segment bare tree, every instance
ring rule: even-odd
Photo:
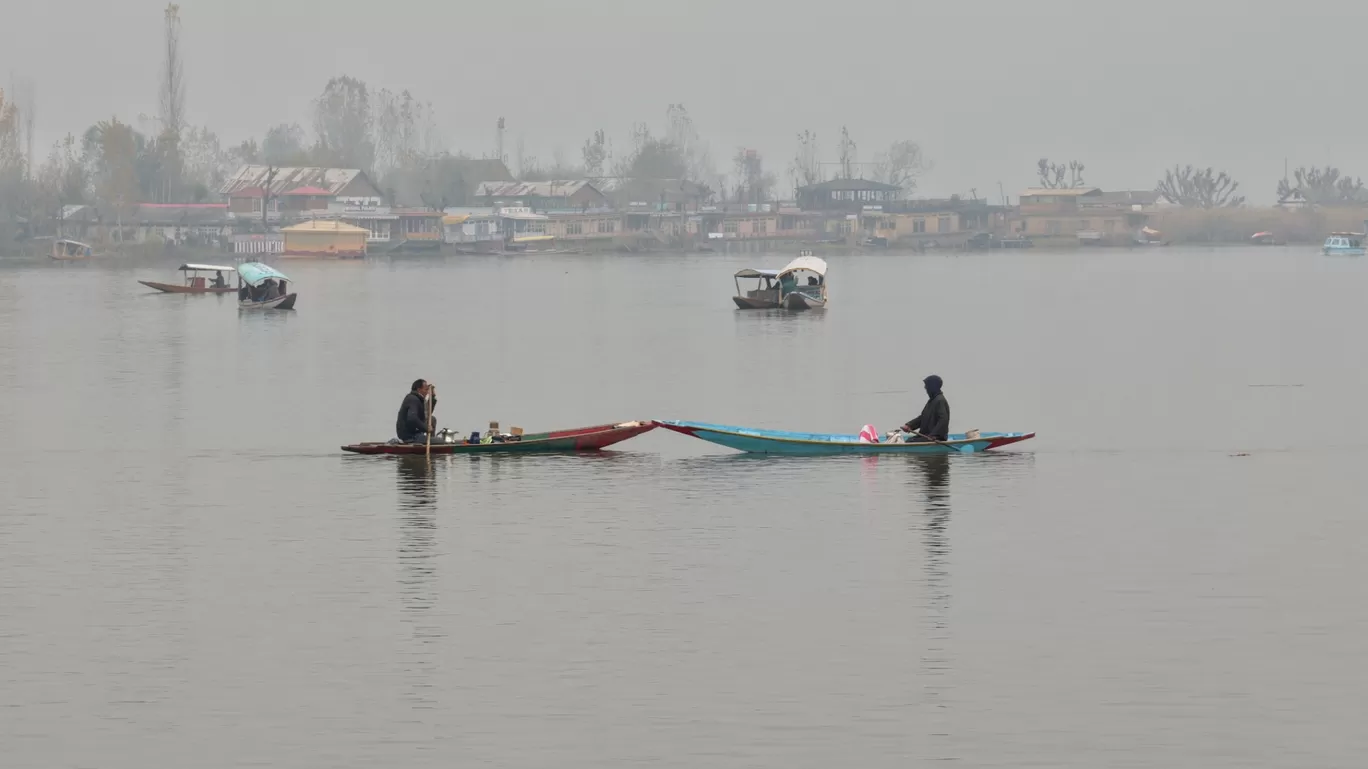
[[[526,181],[546,181],[545,174],[536,156],[527,152],[524,136],[519,135],[515,146],[516,170],[516,175],[519,180]]]
[[[924,158],[919,144],[910,140],[901,140],[893,143],[887,151],[876,154],[874,162],[874,179],[881,182],[900,188],[900,195],[908,196],[917,188],[917,177],[929,167]]]
[[[86,203],[88,193],[85,169],[76,151],[77,141],[73,135],[69,134],[53,144],[46,161],[37,170],[33,180],[34,194],[34,221],[41,219],[53,222],[53,231],[62,236],[59,231],[63,206]]]
[[[87,133],[86,142],[97,156],[96,194],[104,209],[114,213],[118,239],[122,243],[122,220],[134,210],[139,200],[142,187],[139,182],[139,137],[130,125],[122,123],[116,117],[95,125]]]
[[[1211,168],[1197,169],[1189,165],[1184,167],[1176,166],[1165,174],[1165,178],[1157,182],[1156,191],[1168,202],[1185,207],[1207,209],[1223,207],[1237,207],[1243,205],[1245,198],[1234,194],[1240,185],[1231,179],[1225,171],[1216,172]]]
[[[671,104],[667,106],[665,140],[677,148],[685,164],[685,173],[678,178],[697,181],[710,176],[712,171],[712,161],[708,146],[700,138],[696,126],[683,104]]]
[[[309,160],[304,129],[297,124],[289,124],[281,123],[269,128],[263,137],[259,150],[259,161],[272,165],[291,166],[309,165]],[[250,154],[256,155],[257,151],[254,143],[250,148],[246,148]],[[242,162],[258,162],[254,159]]]
[[[1368,198],[1361,178],[1343,176],[1338,168],[1327,166],[1323,169],[1302,167],[1294,171],[1295,186],[1285,179],[1279,181],[1277,191],[1280,200],[1288,198],[1295,192],[1300,192],[1303,198],[1312,205],[1360,205]]]
[[[418,100],[407,89],[397,94],[384,88],[375,95],[373,110],[375,123],[373,129],[375,152],[375,169],[381,176],[396,170],[412,172],[424,159],[437,153],[440,142],[431,103]]]
[[[812,185],[821,182],[820,160],[816,134],[810,130],[805,130],[797,135],[798,145],[795,155],[790,167],[790,172],[793,178],[795,188]]]
[[[172,3],[167,6],[164,13],[164,57],[160,97],[161,121],[163,130],[178,137],[185,125],[185,79],[180,47],[181,22],[179,15],[179,5]]]
[[[841,178],[848,179],[854,178],[854,171],[858,164],[857,144],[850,138],[847,128],[843,125],[838,145],[840,170]]]
[[[193,201],[198,203],[208,200],[211,194],[223,185],[233,161],[231,153],[224,150],[217,135],[205,127],[187,126],[181,144],[183,164],[183,180]]]
[[[77,142],[73,135],[69,134],[54,143],[46,161],[38,170],[37,179],[40,186],[46,188],[55,202],[67,204],[79,204],[87,202],[89,193],[85,169],[76,150]]]
[[[599,128],[590,138],[586,140],[581,151],[585,175],[591,178],[601,178],[604,174],[606,165],[609,161],[610,147],[604,131]]]
[[[733,160],[738,182],[738,202],[762,203],[770,199],[770,193],[776,182],[774,174],[765,171],[762,156],[754,149],[738,148]]]
[[[567,154],[563,147],[558,146],[553,149],[552,156],[552,165],[546,170],[549,177],[553,180],[562,180],[583,178],[587,176],[583,168],[575,165],[569,161]]]
[[[369,172],[374,171],[375,149],[370,93],[365,83],[355,78],[344,75],[330,79],[314,104],[314,116],[316,140],[314,161],[322,165],[360,169]]]
[[[233,165],[254,164],[261,162],[261,150],[260,146],[254,138],[248,138],[229,150],[229,155]]]
[[[622,180],[637,179],[689,179],[689,162],[682,149],[668,140],[655,137],[644,123],[634,124],[631,139],[633,148],[630,154],[619,158],[613,164],[611,175]]]
[[[172,3],[167,6],[164,12],[164,32],[163,69],[159,96],[161,132],[156,141],[158,151],[162,155],[161,178],[158,187],[158,197],[166,202],[178,196],[182,185],[183,163],[181,144],[185,127],[185,78],[180,46],[181,23],[178,4]]]
[[[1080,188],[1085,185],[1083,174],[1086,166],[1077,160],[1070,161],[1066,164],[1051,163],[1047,158],[1041,158],[1038,162],[1037,168],[1040,187],[1048,189],[1059,189]]]
[[[33,80],[26,78],[16,80],[12,76],[12,89],[14,96],[14,103],[18,110],[19,144],[24,154],[24,180],[32,179],[33,175],[35,131],[37,104],[36,90]]]
[[[18,107],[12,102],[6,101],[4,91],[0,88],[0,238],[9,239],[10,230],[15,224],[22,209],[27,207],[25,203],[24,160],[21,141],[21,117]]]

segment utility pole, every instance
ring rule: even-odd
[[[506,164],[507,160],[504,151],[505,118],[501,116],[497,119],[496,142],[496,158],[501,162]]]

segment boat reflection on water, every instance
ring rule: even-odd
[[[438,671],[438,646],[445,633],[433,614],[438,598],[437,549],[437,475],[435,465],[445,464],[446,457],[437,458],[416,455],[395,457],[399,498],[399,530],[397,540],[399,570],[397,587],[402,622],[409,627],[411,664],[406,673],[405,698],[416,708],[431,708],[437,705],[435,683]]]
[[[923,528],[927,535],[926,545],[929,558],[943,558],[948,555],[949,545],[945,530],[950,518],[950,455],[926,455],[914,457],[914,463],[921,471],[925,522]]]
[[[923,571],[924,599],[921,617],[923,643],[921,671],[925,726],[928,755],[943,758],[955,755],[953,729],[950,722],[953,700],[955,661],[951,652],[953,645],[949,616],[951,592],[947,560],[950,550],[948,527],[951,512],[950,497],[951,462],[966,458],[949,455],[906,456],[909,472],[910,499],[921,499],[920,528],[924,552]]]
[[[398,473],[397,483],[399,494],[399,502],[401,509],[435,509],[437,496],[436,487],[436,476],[432,458],[425,455],[405,455],[397,457],[396,465]]]

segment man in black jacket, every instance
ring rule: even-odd
[[[948,437],[950,414],[948,403],[942,391],[943,382],[940,376],[932,375],[924,379],[924,385],[929,399],[923,409],[921,415],[902,426],[902,432],[914,433],[909,440],[913,442],[932,440],[945,441]]]
[[[428,430],[435,427],[435,417],[431,425],[427,425],[428,407],[427,397],[432,393],[432,385],[425,380],[419,379],[413,382],[411,390],[404,398],[397,416],[396,433],[399,440],[408,443],[426,443]],[[431,407],[434,413],[437,403],[436,397],[432,394]]]

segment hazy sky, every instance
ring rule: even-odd
[[[996,198],[999,181],[1011,196],[1031,182],[1038,157],[1083,160],[1089,183],[1109,188],[1152,188],[1165,167],[1186,162],[1228,169],[1254,202],[1269,202],[1284,165],[1332,164],[1368,177],[1368,111],[1363,40],[1368,4],[1311,0],[1297,3],[1064,0],[945,2],[767,0],[438,2],[409,0],[185,0],[181,5],[190,119],[233,143],[286,119],[309,127],[310,103],[330,76],[344,73],[433,102],[451,148],[492,155],[496,117],[508,118],[508,153],[519,135],[544,162],[558,145],[575,161],[584,138],[601,126],[622,145],[635,120],[662,129],[667,103],[684,103],[724,172],[738,146],[756,147],[784,180],[798,130],[817,131],[826,160],[835,160],[835,135],[847,124],[864,160],[896,138],[917,139],[936,166],[922,181],[925,195],[970,191]],[[41,144],[115,114],[128,121],[156,112],[164,0],[68,0],[59,4],[8,0],[0,33],[0,73],[35,82]]]

